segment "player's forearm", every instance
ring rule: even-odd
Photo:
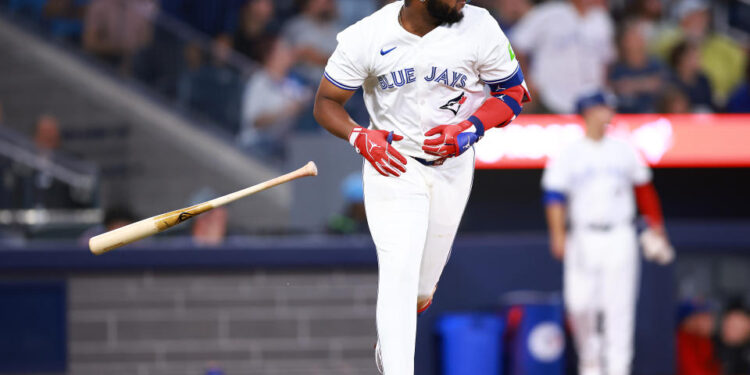
[[[528,101],[528,94],[523,86],[519,85],[506,89],[495,91],[493,85],[490,85],[492,92],[492,96],[486,100],[469,119],[477,128],[482,127],[484,130],[507,125],[521,113],[524,101]]]
[[[331,133],[340,138],[347,140],[353,128],[359,125],[350,117],[342,104],[328,98],[318,95],[316,98],[313,113],[316,120],[321,126]]]
[[[551,240],[554,241],[564,240],[566,236],[565,226],[566,228],[566,213],[564,204],[560,203],[550,203],[546,205],[546,217]]]

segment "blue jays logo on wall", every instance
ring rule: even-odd
[[[542,322],[534,327],[531,331],[528,338],[528,348],[533,357],[542,362],[552,362],[557,360],[562,356],[565,346],[564,337],[564,333],[558,324],[551,322]]]
[[[466,102],[467,98],[463,91],[460,95],[448,101],[447,103],[440,107],[440,109],[448,110],[452,112],[456,116],[462,105]]]

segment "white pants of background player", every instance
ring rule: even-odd
[[[566,309],[572,325],[574,339],[579,357],[579,375],[629,375],[633,356],[633,340],[639,267],[639,258],[635,231],[632,225],[619,225],[607,231],[600,231],[584,228],[574,229],[569,236],[564,261],[564,294]]]
[[[369,228],[377,249],[379,274],[376,322],[384,373],[388,375],[413,375],[416,332],[416,309],[418,298],[429,298],[433,293],[449,255],[471,188],[474,169],[474,152],[467,152],[458,157],[446,160],[441,166],[425,166],[413,159],[408,159],[407,172],[398,177],[382,177],[368,162],[363,165],[364,198]]]

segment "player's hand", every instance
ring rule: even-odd
[[[473,132],[464,132],[474,125],[469,121],[465,121],[455,125],[440,125],[431,129],[425,133],[426,139],[422,148],[427,154],[438,156],[445,158],[458,156],[468,149],[479,140],[479,136]],[[438,137],[430,138],[429,137],[437,136]]]
[[[564,258],[565,252],[565,245],[566,241],[565,237],[553,237],[550,241],[550,250],[553,257],[561,262]]]
[[[407,160],[395,148],[391,146],[392,141],[400,141],[404,137],[384,130],[373,130],[360,127],[355,127],[350,134],[349,140],[357,152],[361,154],[379,173],[386,177],[391,175],[397,177],[406,171],[405,167]]]
[[[661,265],[666,265],[671,263],[675,257],[675,251],[670,242],[665,229],[661,224],[657,226],[653,226],[641,233],[639,237],[640,243],[646,260],[654,262]]]

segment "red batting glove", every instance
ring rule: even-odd
[[[350,134],[349,141],[354,147],[356,151],[369,161],[372,166],[381,174],[387,177],[391,175],[398,177],[402,173],[406,172],[405,166],[407,161],[396,149],[390,146],[392,141],[400,141],[404,137],[384,130],[373,130],[360,127],[355,127]]]
[[[471,147],[480,137],[474,132],[463,132],[475,124],[467,120],[455,125],[440,125],[433,128],[425,133],[425,137],[430,137],[435,135],[439,135],[434,138],[426,139],[422,148],[428,154],[445,158],[458,156]]]

